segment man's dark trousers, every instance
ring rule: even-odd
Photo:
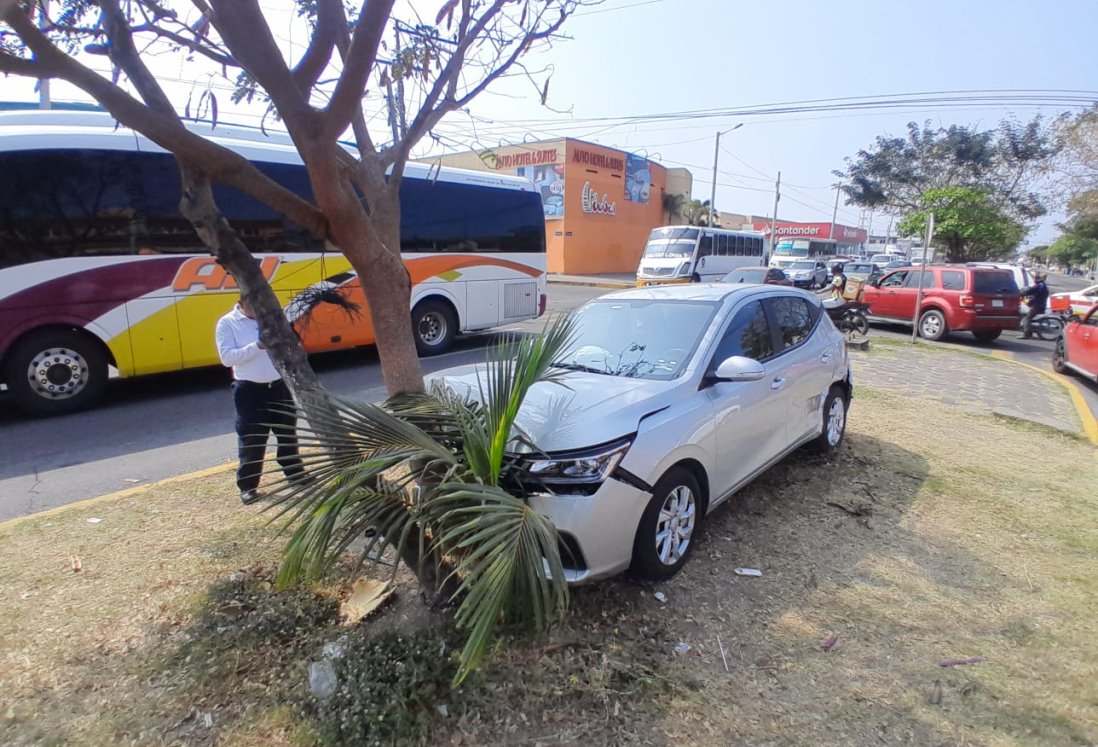
[[[305,472],[299,456],[295,431],[296,417],[292,412],[293,400],[286,384],[281,380],[268,383],[234,381],[232,387],[236,416],[235,425],[238,438],[239,465],[237,472],[237,487],[242,492],[258,489],[267,442],[272,429],[278,442],[277,460],[287,478],[291,479]]]

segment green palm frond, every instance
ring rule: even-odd
[[[382,551],[387,543],[400,548],[415,531],[424,532],[419,523],[419,508],[413,485],[425,469],[439,475],[450,475],[456,465],[455,454],[410,421],[402,420],[379,406],[333,397],[328,404],[305,405],[299,415],[305,423],[297,430],[303,463],[312,480],[298,487],[283,481],[274,519],[286,517],[286,527],[297,525],[285,550],[278,583],[287,585],[302,577],[315,578],[329,569],[351,545],[369,529],[375,533],[363,554]]]
[[[575,322],[571,316],[561,316],[547,323],[542,333],[537,336],[503,340],[492,346],[483,376],[478,373],[478,384],[480,388],[480,401],[484,409],[483,417],[475,425],[477,452],[470,456],[470,468],[484,484],[497,485],[508,446],[512,440],[516,417],[529,389],[540,381],[550,381],[562,376],[564,372],[551,369],[552,364],[574,338]],[[467,440],[466,452],[469,456],[469,444]]]
[[[454,573],[461,581],[459,592],[461,599],[455,618],[459,628],[467,630],[469,636],[460,657],[460,667],[455,679],[457,685],[479,664],[500,622],[523,623],[542,631],[562,616],[567,606],[567,590],[555,527],[547,517],[536,512],[525,502],[494,486],[458,483],[440,485],[438,495],[430,500],[428,509],[442,529],[436,541],[443,552],[454,559]]]

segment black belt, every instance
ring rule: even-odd
[[[271,389],[278,385],[283,384],[283,380],[279,379],[269,382],[256,382],[245,380],[235,380],[235,383],[242,385],[246,385],[250,387],[263,388]]]

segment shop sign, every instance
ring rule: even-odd
[[[598,168],[603,168],[615,171],[625,171],[625,160],[621,157],[610,156],[602,153],[597,153],[578,149],[574,149],[573,154],[572,163]]]
[[[491,156],[486,157],[494,169],[508,169],[520,167],[555,163],[558,159],[558,151],[554,148],[541,150],[499,154],[495,155],[493,160]]]
[[[604,194],[600,197],[597,192],[591,186],[590,182],[585,182],[581,194],[581,208],[584,213],[599,215],[616,216],[616,202],[609,201],[608,195]]]
[[[821,222],[812,223],[778,222],[775,232],[778,237],[801,237],[821,239],[833,238],[842,243],[856,244],[865,242],[867,237],[865,229],[851,227],[838,224],[834,224],[834,235],[832,235],[832,224]],[[753,223],[753,229],[769,235],[771,229],[769,221]]]

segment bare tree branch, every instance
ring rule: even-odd
[[[377,51],[395,0],[366,0],[360,13],[350,45],[345,55],[343,71],[339,78],[329,104],[324,111],[325,131],[330,138],[337,138],[349,126],[356,111],[361,111],[361,101],[369,77],[376,61]]]
[[[344,11],[340,0],[317,0],[317,25],[311,41],[305,53],[292,72],[293,77],[302,95],[308,100],[310,90],[315,86],[320,76],[328,65],[342,28],[346,30],[346,20]]]
[[[228,47],[233,50],[239,64],[257,80],[270,97],[290,132],[295,137],[302,133],[315,131],[316,113],[309,105],[287,65],[256,0],[212,0],[213,13],[211,21]]]
[[[557,20],[541,31],[529,33],[526,38],[515,45],[513,50],[502,64],[498,64],[473,88],[459,99],[449,95],[439,105],[421,109],[399,145],[392,154],[387,154],[390,163],[398,163],[407,158],[412,146],[440,121],[445,115],[466,105],[512,67],[517,60],[536,42],[549,38],[557,32],[571,14],[563,5]],[[452,84],[456,86],[456,78],[464,64],[457,64],[452,72],[450,66],[460,56],[456,52],[438,79],[432,93],[433,95],[448,74],[453,76]],[[483,33],[483,26],[478,23],[470,31],[466,38],[477,37]],[[500,0],[496,5],[505,5],[507,0]],[[499,9],[493,6],[485,15]],[[462,59],[465,51],[459,42]],[[447,80],[445,85],[451,85],[451,81]]]

